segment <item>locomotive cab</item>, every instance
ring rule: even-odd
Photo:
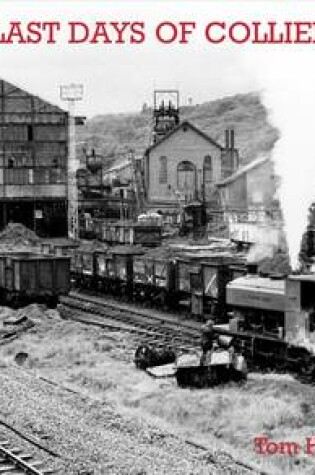
[[[240,277],[230,282],[227,286],[226,294],[227,304],[232,312],[234,317],[230,325],[236,326],[238,330],[246,332],[263,334],[274,337],[283,337],[285,322],[284,314],[285,310],[285,291],[284,287],[285,283],[283,279],[281,280],[263,277],[256,275],[247,274],[246,276]]]

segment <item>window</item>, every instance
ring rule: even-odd
[[[13,157],[9,157],[11,158],[8,158],[8,168],[13,168],[15,164],[15,159]]]
[[[203,164],[204,172],[204,182],[212,182],[213,180],[213,173],[212,160],[211,156],[207,155],[204,159],[204,166]]]
[[[160,159],[159,179],[159,183],[162,184],[167,184],[167,157],[165,156],[161,156]]]
[[[31,125],[27,125],[27,137],[28,141],[33,141],[33,126]]]
[[[177,183],[179,190],[188,191],[194,191],[196,187],[196,168],[194,164],[192,162],[188,161],[183,161],[178,164],[177,171]]]

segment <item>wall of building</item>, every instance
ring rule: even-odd
[[[37,196],[41,186],[44,191],[43,196],[54,196],[57,189],[60,197],[66,197],[67,162],[68,148],[67,113],[61,109],[46,102],[24,91],[1,79],[0,84],[0,180],[1,194],[5,197],[7,192],[11,195],[13,190],[12,186],[19,186],[19,197],[25,196],[29,197],[33,190],[33,197]]]
[[[36,229],[37,220],[40,230],[45,234],[56,213],[58,214],[56,234],[66,233],[67,181],[68,142],[68,113],[57,107],[3,80],[0,80],[0,198],[3,208],[0,214],[0,229],[11,219],[19,220]],[[37,206],[40,201],[42,207],[40,211]]]
[[[247,198],[248,206],[255,205],[261,205],[270,206],[273,199],[275,195],[275,186],[274,173],[272,164],[271,160],[267,160],[267,161],[258,166],[247,173]]]
[[[221,150],[189,127],[180,128],[165,140],[160,143],[150,151],[146,161],[146,172],[145,170],[147,195],[150,202],[177,204],[179,198],[196,199],[202,199],[204,192],[203,188],[204,176],[204,161],[205,157],[210,155],[212,160],[212,167],[213,185],[208,185],[206,196],[210,196],[215,183],[221,179]],[[185,180],[185,171],[181,172],[180,184],[178,178],[178,167],[181,162],[191,162],[195,168],[195,182],[193,186],[191,183],[191,174],[187,172],[187,188],[182,187]],[[161,177],[161,157],[166,157],[166,172]]]
[[[244,210],[248,210],[252,208],[257,208],[271,207],[274,199],[275,198],[276,186],[272,162],[267,160],[261,163],[236,177],[232,180],[224,185],[219,187],[220,199],[221,204],[224,209]]]
[[[247,208],[247,178],[246,173],[238,177],[234,180],[227,184],[219,188],[221,206],[225,209],[232,209],[241,210]]]

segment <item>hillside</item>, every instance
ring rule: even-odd
[[[181,119],[189,121],[223,145],[225,129],[230,127],[235,129],[236,146],[240,152],[242,164],[247,163],[255,158],[259,153],[271,150],[277,138],[277,130],[270,125],[267,120],[267,112],[262,104],[258,93],[249,93],[247,94],[240,94],[192,106],[185,106],[181,108]],[[152,112],[150,108],[145,108],[141,113],[98,115],[88,121],[78,134],[78,142],[86,141],[88,149],[95,148],[97,152],[101,153],[108,165],[124,157],[131,146],[140,155],[150,143],[150,135],[152,123]]]

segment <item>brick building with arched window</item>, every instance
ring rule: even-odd
[[[209,207],[218,207],[217,183],[234,172],[238,165],[238,154],[234,147],[234,136],[233,131],[226,131],[226,143],[224,147],[190,123],[185,120],[161,139],[146,150],[144,161],[144,178],[146,194],[146,201],[149,206],[166,207],[177,206],[179,201],[187,203],[197,200]]]

